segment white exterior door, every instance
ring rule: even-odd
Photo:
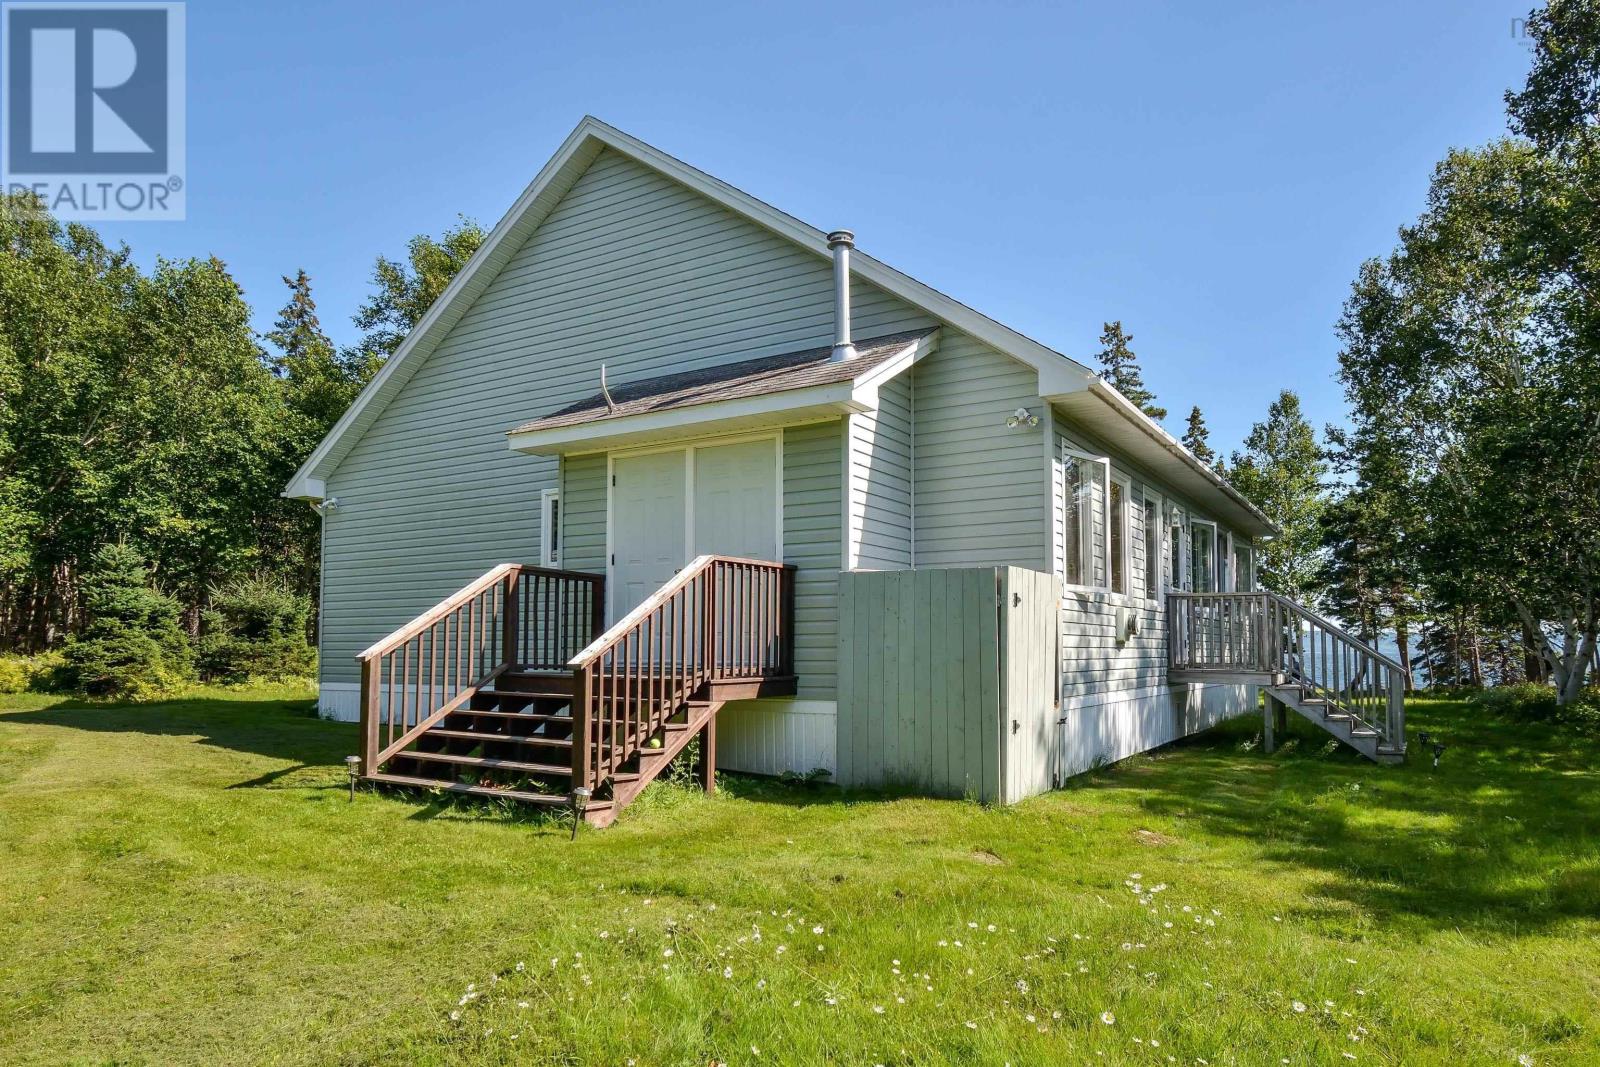
[[[723,444],[694,445],[684,449],[616,457],[612,460],[610,622],[615,622],[669,580],[690,559],[699,554],[721,554],[767,560],[780,559],[778,439],[764,438]]]
[[[777,441],[771,438],[730,444],[697,447],[693,450],[694,472],[694,555],[711,554],[736,556],[764,560],[778,560],[779,548],[778,528]]]
[[[675,451],[616,458],[612,466],[611,509],[613,562],[610,579],[610,621],[620,619],[673,576],[686,560],[686,472],[684,451]]]

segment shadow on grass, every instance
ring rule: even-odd
[[[1600,823],[1600,775],[1594,770],[1600,744],[1553,728],[1490,718],[1462,703],[1418,701],[1407,705],[1413,756],[1404,766],[1381,767],[1340,746],[1328,750],[1327,736],[1305,722],[1291,722],[1292,745],[1269,757],[1251,743],[1258,726],[1250,719],[1238,720],[1145,758],[1087,778],[1079,788],[1137,794],[1130,799],[1149,811],[1196,823],[1207,834],[1235,836],[1259,843],[1264,860],[1319,872],[1315,895],[1350,903],[1382,917],[1432,926],[1509,934],[1600,914],[1600,861],[1595,835]],[[1448,746],[1437,771],[1414,738],[1425,729]]]
[[[342,765],[343,757],[358,751],[357,728],[352,724],[333,723],[314,717],[314,699],[232,699],[226,693],[212,692],[155,702],[123,704],[88,704],[68,697],[41,709],[0,714],[0,723],[50,726],[93,732],[122,733],[191,738],[200,744],[294,762],[300,766],[268,772],[233,788],[268,786],[282,777],[311,766]]]

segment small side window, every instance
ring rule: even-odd
[[[541,521],[540,528],[541,564],[546,567],[560,568],[561,562],[560,490],[556,488],[542,490],[541,496]]]

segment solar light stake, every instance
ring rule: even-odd
[[[1433,766],[1436,770],[1439,766],[1441,754],[1446,750],[1446,745],[1441,742],[1435,742],[1432,744],[1433,758]]]
[[[360,756],[350,755],[345,758],[350,794],[350,803],[354,801],[361,760]]]
[[[589,788],[580,786],[573,789],[571,795],[571,801],[574,811],[574,820],[571,840],[575,841],[578,831],[578,826],[583,820],[592,792]]]

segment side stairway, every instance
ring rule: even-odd
[[[792,665],[792,568],[762,561],[701,556],[610,629],[598,634],[604,580],[598,576],[504,564],[363,653],[363,778],[370,782],[574,809],[593,825],[605,826],[679,755],[693,737],[701,738],[699,776],[708,791],[714,784],[716,714],[730,700],[795,693]]]
[[[1168,598],[1169,680],[1252,684],[1261,687],[1268,698],[1264,725],[1267,751],[1272,751],[1286,724],[1284,710],[1291,709],[1364,756],[1380,763],[1403,763],[1406,751],[1404,715],[1405,671],[1399,663],[1304,606],[1272,593],[1169,593]]]

